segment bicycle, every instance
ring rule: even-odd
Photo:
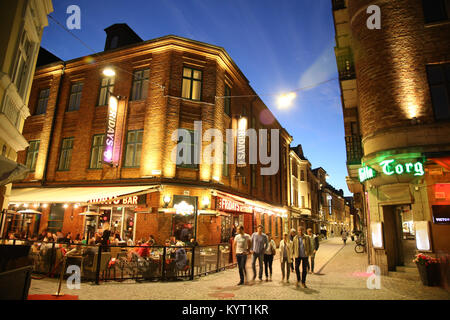
[[[361,239],[356,241],[355,250],[356,253],[364,253],[366,250],[366,244],[365,239]]]

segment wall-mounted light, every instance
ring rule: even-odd
[[[35,203],[34,206],[36,208],[40,207],[39,206],[39,203]]]
[[[79,208],[79,206],[80,205],[76,204],[74,206],[75,209]]]
[[[114,77],[116,74],[114,70],[110,67],[105,67],[107,68],[103,69],[103,75],[107,76],[108,77]]]
[[[171,196],[169,195],[164,195],[163,200],[165,209],[166,208],[167,208],[170,203],[171,199]]]
[[[68,204],[64,204],[63,206],[64,208],[68,208]]]
[[[42,206],[43,208],[47,208],[48,206],[47,202],[46,204],[45,202]]]
[[[29,206],[27,205],[29,204],[25,203],[24,202],[23,207],[27,208]]]

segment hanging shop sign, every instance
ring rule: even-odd
[[[450,224],[450,205],[433,205],[432,207],[433,219],[433,223],[436,224]]]
[[[217,209],[219,210],[226,211],[239,212],[248,213],[252,213],[252,207],[235,201],[219,197],[217,197]]]
[[[425,172],[423,163],[419,161],[415,162],[401,163],[396,162],[396,160],[392,159],[388,159],[383,161],[378,164],[382,170],[383,174],[388,176],[399,175],[412,174],[415,176],[424,176]],[[359,169],[359,178],[361,182],[371,179],[376,177],[377,173],[374,169],[368,166],[365,166]]]
[[[99,203],[103,204],[124,205],[135,205],[146,204],[146,195],[144,194],[145,195],[133,196],[127,197],[116,200],[113,200],[119,197],[115,196],[109,197],[95,198],[88,200],[88,203]]]
[[[246,165],[246,138],[247,122],[247,118],[243,117],[238,121],[237,138],[237,167],[245,167]]]
[[[117,97],[111,95],[109,99],[108,112],[107,124],[106,139],[106,143],[103,156],[103,161],[108,163],[112,163],[113,155],[114,141],[116,130],[116,122],[118,105],[118,101]]]

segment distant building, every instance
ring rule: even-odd
[[[0,212],[7,208],[8,200],[11,190],[11,182],[21,179],[26,175],[26,168],[16,163],[17,153],[26,149],[29,145],[22,133],[25,120],[30,114],[28,107],[28,102],[40,44],[44,28],[48,25],[47,15],[53,11],[52,0],[14,0],[14,1],[0,1],[0,153]],[[4,226],[5,222],[3,219],[0,223],[0,230]]]

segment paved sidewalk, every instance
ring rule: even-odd
[[[344,247],[340,238],[333,238],[327,241],[322,242],[316,257],[316,272],[320,270],[320,274],[307,274],[307,289],[295,288],[295,272],[291,276],[291,284],[281,283],[281,272],[279,264],[279,260],[275,260],[273,265],[274,273],[272,282],[257,281],[244,286],[236,286],[239,278],[237,269],[231,269],[194,280],[195,281],[136,283],[132,281],[120,283],[113,282],[103,283],[98,286],[88,283],[81,283],[81,290],[70,290],[63,286],[63,292],[72,295],[78,295],[81,300],[116,300],[185,300],[227,299],[256,300],[308,300],[337,299],[354,300],[367,299],[371,300],[388,299],[400,300],[421,299],[450,299],[450,293],[440,288],[423,286],[420,282],[386,277],[381,277],[381,290],[369,290],[366,283],[368,275],[365,273],[367,269],[367,256],[363,254],[357,254],[354,250],[354,242],[348,242]],[[42,294],[55,293],[58,282],[54,279],[32,280],[30,294]],[[252,276],[250,261],[247,266],[249,275]]]

